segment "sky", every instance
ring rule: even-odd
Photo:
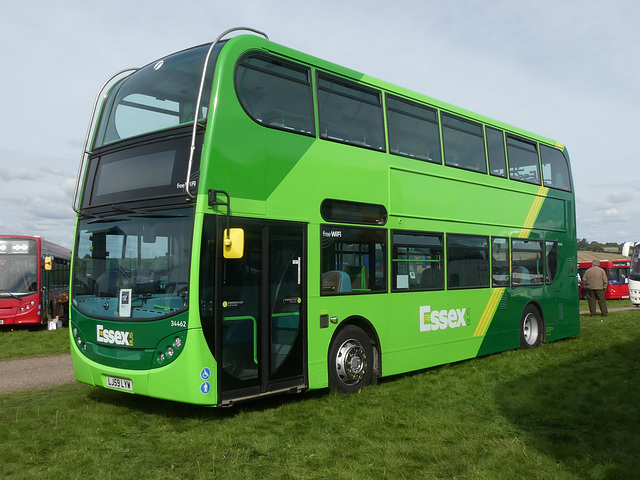
[[[306,3],[299,0],[111,0],[103,2],[33,0],[29,2],[4,2],[0,23],[0,234],[38,235],[71,248],[73,241],[75,216],[71,206],[79,163],[93,102],[100,87],[116,71],[145,65],[172,52],[211,41],[228,28],[246,26],[267,32],[270,40],[564,143],[571,157],[576,197],[578,238],[601,242],[640,241],[640,159],[634,147],[640,125],[640,3],[636,0],[549,0],[518,2],[511,0],[327,0]]]

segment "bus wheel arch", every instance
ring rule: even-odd
[[[343,321],[332,337],[328,353],[328,378],[329,388],[344,393],[354,393],[368,385],[376,385],[380,374],[380,351],[378,338],[374,328],[367,320],[361,317],[352,317]]]
[[[542,310],[538,304],[534,302],[530,302],[524,307],[520,322],[520,348],[525,349],[535,348],[541,345],[544,341],[545,324]]]

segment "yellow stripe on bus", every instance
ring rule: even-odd
[[[478,324],[474,333],[474,337],[484,336],[493,317],[504,292],[506,288],[496,288],[493,292]]]
[[[528,238],[530,231],[534,226],[539,213],[543,203],[548,193],[549,188],[541,186],[538,191],[528,214],[525,220],[524,225],[519,235],[522,238]]]
[[[556,141],[555,148],[559,149],[560,150],[564,150],[564,146],[562,142]]]

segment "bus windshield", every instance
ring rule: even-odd
[[[108,319],[151,320],[186,310],[188,302],[188,287],[193,218],[193,209],[183,209],[145,214],[131,213],[103,219],[97,218],[80,220],[73,270],[74,305],[84,314]]]
[[[632,280],[640,280],[640,245],[636,245],[633,251],[630,263],[630,269],[629,278]]]
[[[187,123],[193,122],[204,63],[210,45],[204,45],[171,55],[138,70],[118,83],[111,91],[105,105],[94,146],[98,147],[116,141]],[[211,78],[216,56],[223,44],[217,44],[208,63],[207,76],[197,119],[206,119],[211,89]]]
[[[10,296],[25,295],[31,293],[37,292],[37,279],[38,263],[37,246],[35,240],[21,239],[13,239],[9,240],[0,240],[0,297]]]

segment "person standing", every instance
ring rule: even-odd
[[[600,267],[600,260],[593,260],[593,265],[584,273],[582,281],[585,288],[585,293],[588,302],[590,313],[592,317],[596,315],[596,301],[598,302],[602,316],[608,316],[608,310],[606,302],[606,290],[608,283],[608,279],[605,270]]]

